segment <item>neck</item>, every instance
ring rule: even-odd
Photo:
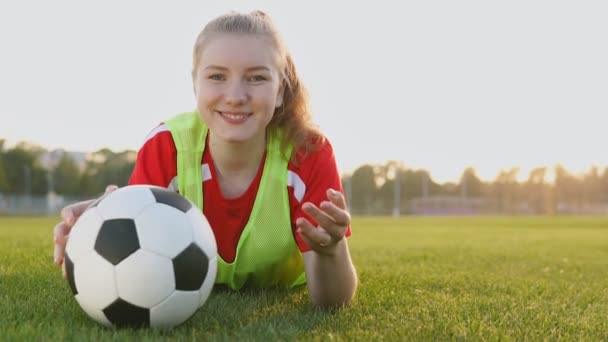
[[[228,142],[214,135],[209,130],[209,146],[217,172],[221,174],[245,172],[249,170],[257,170],[260,163],[266,147],[266,140],[264,135],[245,142]]]

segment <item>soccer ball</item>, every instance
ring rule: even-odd
[[[106,326],[153,327],[170,328],[185,322],[205,303],[213,287],[217,270],[217,247],[213,233],[201,210],[188,200],[175,192],[159,187],[143,185],[135,185],[121,188],[99,199],[84,212],[73,226],[66,247],[65,268],[69,285],[79,305],[92,319]]]

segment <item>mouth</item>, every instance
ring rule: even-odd
[[[239,112],[219,111],[214,111],[219,115],[223,118],[223,119],[229,123],[236,124],[238,124],[246,121],[252,114],[253,113],[247,112]]]

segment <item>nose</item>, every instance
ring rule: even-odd
[[[225,99],[228,104],[235,105],[239,105],[247,101],[248,95],[247,86],[240,81],[235,81],[230,83],[225,94]]]

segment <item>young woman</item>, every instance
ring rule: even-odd
[[[238,289],[244,286],[297,286],[306,283],[312,303],[322,307],[334,307],[350,304],[357,288],[357,276],[350,256],[346,237],[350,235],[350,216],[347,210],[339,176],[331,145],[312,123],[307,96],[291,58],[276,28],[266,14],[257,11],[249,14],[230,13],[210,21],[197,38],[194,48],[192,77],[197,106],[196,111],[178,115],[167,120],[153,130],[140,150],[129,184],[149,184],[171,188],[193,201],[202,209],[215,234],[219,257],[216,283]],[[69,231],[77,218],[88,207],[89,201],[67,206],[62,212],[63,220],[55,228],[55,264],[62,265]]]

